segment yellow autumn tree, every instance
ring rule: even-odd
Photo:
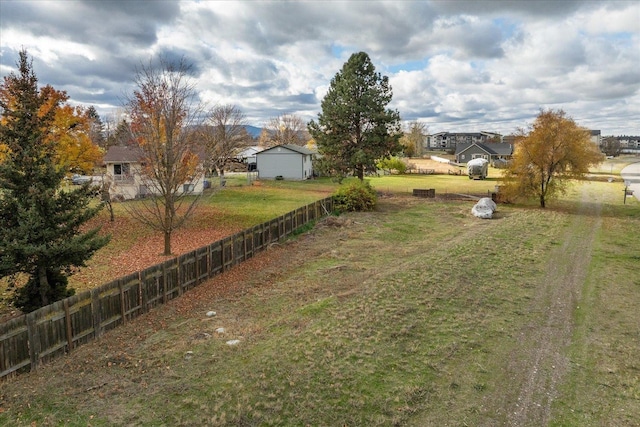
[[[102,154],[98,146],[92,143],[90,136],[90,124],[86,109],[79,107],[73,107],[65,103],[68,99],[66,92],[57,90],[48,85],[41,88],[41,92],[46,100],[38,109],[38,117],[44,117],[54,111],[53,118],[42,143],[54,145],[55,155],[55,165],[60,169],[68,173],[91,173],[95,165],[100,161]],[[3,100],[10,108],[16,100],[9,99],[10,95],[6,91],[1,94]],[[2,162],[9,150],[6,145],[0,143],[0,162]]]
[[[91,125],[84,109],[80,107],[74,108],[67,104],[60,107],[56,112],[53,122],[53,126],[55,134],[51,134],[52,141],[56,146],[56,164],[69,172],[78,173],[91,173],[94,167],[98,164],[102,157],[102,153],[99,147],[92,142],[90,136]]]
[[[590,131],[580,126],[562,110],[549,110],[541,111],[528,131],[521,130],[515,142],[513,158],[503,176],[503,190],[508,200],[527,199],[537,199],[542,208],[546,207],[547,201],[565,193],[568,183],[572,180],[582,178],[589,172],[589,168],[600,163],[605,157],[590,139]]]

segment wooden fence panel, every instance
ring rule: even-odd
[[[38,342],[32,358],[32,366],[35,358],[35,365],[37,366],[51,360],[57,356],[66,353],[68,347],[68,343],[66,331],[66,323],[65,311],[63,307],[63,301],[56,302],[26,315],[28,324],[31,320],[35,329],[35,334]]]
[[[318,219],[319,218],[325,216],[330,215],[333,210],[333,198],[327,198],[317,202]]]
[[[226,238],[222,240],[222,251],[223,267],[222,271],[225,271],[232,267],[234,259],[233,254],[233,236]]]
[[[266,247],[265,240],[266,242],[265,235],[267,229],[268,231],[268,223],[263,223],[263,224],[253,227],[252,236],[253,234],[253,247],[254,253],[262,250]]]
[[[272,220],[268,222],[269,226],[268,237],[267,245],[277,242],[279,238],[280,217],[279,217]]]
[[[305,224],[306,224],[306,211],[304,207],[296,209],[295,214],[295,220],[294,227],[293,225],[294,230],[300,227]]]
[[[134,318],[137,317],[144,312],[142,298],[142,282],[140,278],[140,273],[136,272],[120,279],[121,309],[121,313],[123,317],[123,321],[125,322]]]
[[[12,320],[0,324],[0,378],[37,368],[37,366],[96,338],[106,331],[114,328],[176,297],[205,280],[253,256],[270,245],[290,235],[293,231],[311,221],[324,217],[332,211],[334,200],[330,197],[298,209],[192,252],[113,281],[102,286],[73,296]]]
[[[92,299],[90,291],[86,291],[68,298],[67,301],[69,322],[70,322],[72,348],[90,342],[95,336],[95,332],[93,318]]]
[[[156,307],[165,302],[165,297],[164,278],[162,265],[155,265],[140,272],[140,278],[142,285],[141,294],[142,292],[142,303],[143,311],[147,312],[153,308]]]
[[[219,241],[209,245],[209,258],[210,262],[209,273],[209,277],[213,277],[213,276],[222,272],[224,267],[223,247],[222,242],[223,241]]]
[[[21,316],[0,324],[0,377],[6,377],[22,371],[28,371],[31,363],[31,359],[29,349],[29,337],[26,316]]]
[[[179,273],[180,292],[183,293],[196,286],[198,278],[197,275],[197,261],[196,250],[178,257]]]
[[[284,220],[284,233],[280,236],[283,237],[287,236],[292,233],[293,229],[293,224],[294,212],[288,212],[283,216]]]
[[[165,302],[175,298],[181,294],[181,290],[179,280],[179,266],[177,257],[164,262],[162,265],[163,269],[164,287],[164,300]]]
[[[99,335],[118,326],[123,323],[123,311],[121,295],[120,278],[107,284],[100,288],[99,287],[97,306],[94,310],[98,310],[99,315],[98,319]]]
[[[243,235],[243,239],[245,259],[249,259],[254,256],[254,252],[253,231],[253,227],[252,229],[246,230],[242,233]]]
[[[232,246],[233,260],[232,265],[236,265],[244,261],[246,257],[244,238],[244,233],[240,232],[232,236]]]
[[[197,284],[199,284],[206,280],[209,276],[209,246],[205,247],[201,247],[195,251],[196,261],[196,268]]]

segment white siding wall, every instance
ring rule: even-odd
[[[107,169],[106,173],[108,178],[111,183],[110,190],[111,197],[121,197],[127,200],[135,198],[142,193],[140,190],[144,183],[138,172],[137,174],[138,164],[130,164],[130,172],[131,178],[123,180],[118,178],[114,172],[114,163],[107,163],[106,168]],[[202,174],[192,182],[193,186],[192,194],[202,194],[204,187],[204,174]],[[179,187],[178,193],[182,193],[184,189],[184,184]],[[155,190],[154,188],[148,188],[146,192],[151,192]]]
[[[257,154],[257,166],[259,178],[270,179],[280,176],[286,179],[294,179],[298,180],[310,178],[312,174],[312,166],[311,155],[306,155],[292,151],[284,147],[276,147]]]

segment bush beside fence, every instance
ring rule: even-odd
[[[177,297],[210,278],[252,257],[272,244],[285,238],[304,225],[327,215],[333,210],[333,201],[330,197],[297,209],[277,218],[245,230],[208,245],[132,274],[120,278],[92,290],[86,291],[0,324],[0,379],[31,370],[98,337],[107,331],[122,325],[160,305]]]

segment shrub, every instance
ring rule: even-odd
[[[34,311],[42,306],[42,297],[41,295],[42,289],[37,275],[32,275],[24,286],[16,290],[12,301],[15,306],[26,313]],[[75,290],[67,287],[68,281],[67,276],[62,271],[55,269],[47,269],[46,272],[48,282],[50,287],[46,292],[47,299],[52,303],[75,294]]]
[[[398,157],[392,157],[390,158],[385,158],[377,162],[376,165],[379,169],[391,171],[392,170],[396,170],[400,174],[404,174],[407,169],[407,164]]]
[[[363,181],[355,181],[346,185],[340,186],[334,194],[334,205],[335,211],[339,213],[355,211],[369,211],[374,209],[377,201],[377,196],[375,190],[370,186],[369,182]]]

